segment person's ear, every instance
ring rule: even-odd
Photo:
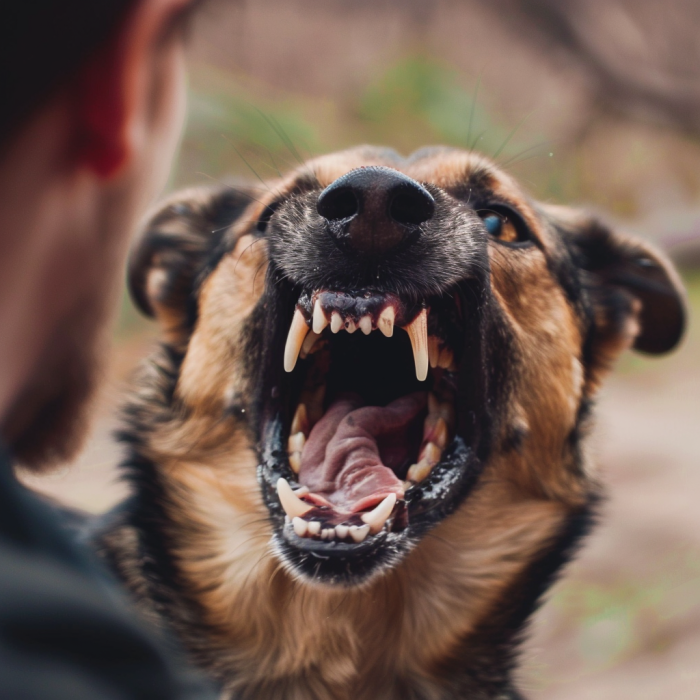
[[[255,197],[244,189],[224,187],[220,188],[195,188],[175,193],[159,206],[149,220],[142,234],[132,247],[128,264],[128,288],[135,305],[145,315],[157,320],[170,342],[188,338],[196,318],[197,293],[200,284],[214,268],[224,253],[235,245],[235,238],[230,231],[231,225],[240,218]]]
[[[680,277],[667,257],[648,243],[613,230],[594,217],[567,208],[551,207],[549,212],[571,252],[574,261],[581,271],[581,279],[593,312],[593,334],[591,340],[592,351],[603,367],[627,346],[647,354],[663,354],[675,348],[682,338],[686,323],[686,310],[685,295]]]
[[[81,164],[103,179],[109,179],[117,175],[129,162],[135,152],[142,147],[143,125],[153,98],[152,77],[158,50],[173,19],[183,7],[189,5],[189,0],[139,0],[134,6],[110,40],[93,55],[76,80],[77,140],[78,157]]]

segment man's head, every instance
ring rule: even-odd
[[[86,400],[90,396],[98,369],[101,332],[118,288],[129,235],[145,208],[165,183],[181,129],[184,112],[184,24],[195,3],[191,0],[72,0],[68,2],[44,1],[40,10],[18,2],[4,17],[0,46],[0,68],[5,95],[0,124],[0,337],[0,425],[2,436],[22,463],[35,468],[69,457],[80,442]]]

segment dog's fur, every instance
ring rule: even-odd
[[[646,244],[615,233],[593,217],[569,209],[531,202],[510,177],[480,156],[458,150],[425,149],[405,160],[389,150],[359,148],[313,160],[264,189],[197,189],[177,193],[155,214],[131,259],[130,286],[137,304],[161,324],[163,345],[146,364],[127,408],[122,439],[130,453],[125,468],[134,494],[108,517],[95,540],[105,559],[127,585],[147,614],[175,632],[196,662],[214,676],[230,698],[359,699],[518,698],[511,676],[525,625],[541,597],[590,527],[600,490],[585,451],[593,397],[616,356],[629,347],[651,353],[666,352],[677,344],[684,326],[683,296],[678,277],[665,258]],[[266,488],[261,388],[276,382],[265,338],[288,330],[295,297],[276,305],[272,299],[299,285],[312,289],[360,271],[329,272],[337,252],[319,227],[314,203],[320,191],[345,173],[368,164],[397,168],[429,189],[439,209],[438,232],[423,226],[420,252],[402,257],[400,275],[387,272],[386,287],[433,294],[466,283],[465,301],[473,307],[472,358],[481,376],[479,437],[474,444],[474,469],[453,507],[435,517],[356,585],[351,578],[335,586],[318,579],[281,545],[281,516]],[[489,240],[474,211],[504,203],[518,214],[533,242],[517,244]]]

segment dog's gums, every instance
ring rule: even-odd
[[[148,614],[175,631],[195,662],[215,676],[227,699],[334,700],[516,700],[513,667],[528,618],[591,525],[601,490],[585,450],[595,394],[617,356],[628,348],[659,354],[676,346],[684,329],[683,292],[673,267],[650,246],[613,231],[595,218],[566,208],[532,202],[509,175],[473,152],[427,148],[405,159],[390,150],[365,147],[314,159],[260,191],[250,187],[178,192],[153,218],[130,258],[129,285],[137,305],[161,324],[162,347],[148,362],[125,412],[126,469],[133,493],[94,536],[99,550]]]

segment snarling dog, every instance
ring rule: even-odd
[[[110,515],[95,542],[146,611],[177,634],[197,664],[210,671],[230,698],[360,699],[517,698],[511,675],[527,620],[590,526],[600,490],[585,453],[593,396],[614,359],[627,347],[657,355],[675,347],[684,328],[684,298],[677,275],[662,255],[581,212],[532,202],[509,176],[478,155],[453,149],[424,149],[405,159],[386,149],[360,148],[315,159],[263,189],[220,188],[179,192],[155,214],[130,259],[130,288],[139,308],[160,322],[163,345],[146,366],[126,413],[127,472],[134,494]]]

